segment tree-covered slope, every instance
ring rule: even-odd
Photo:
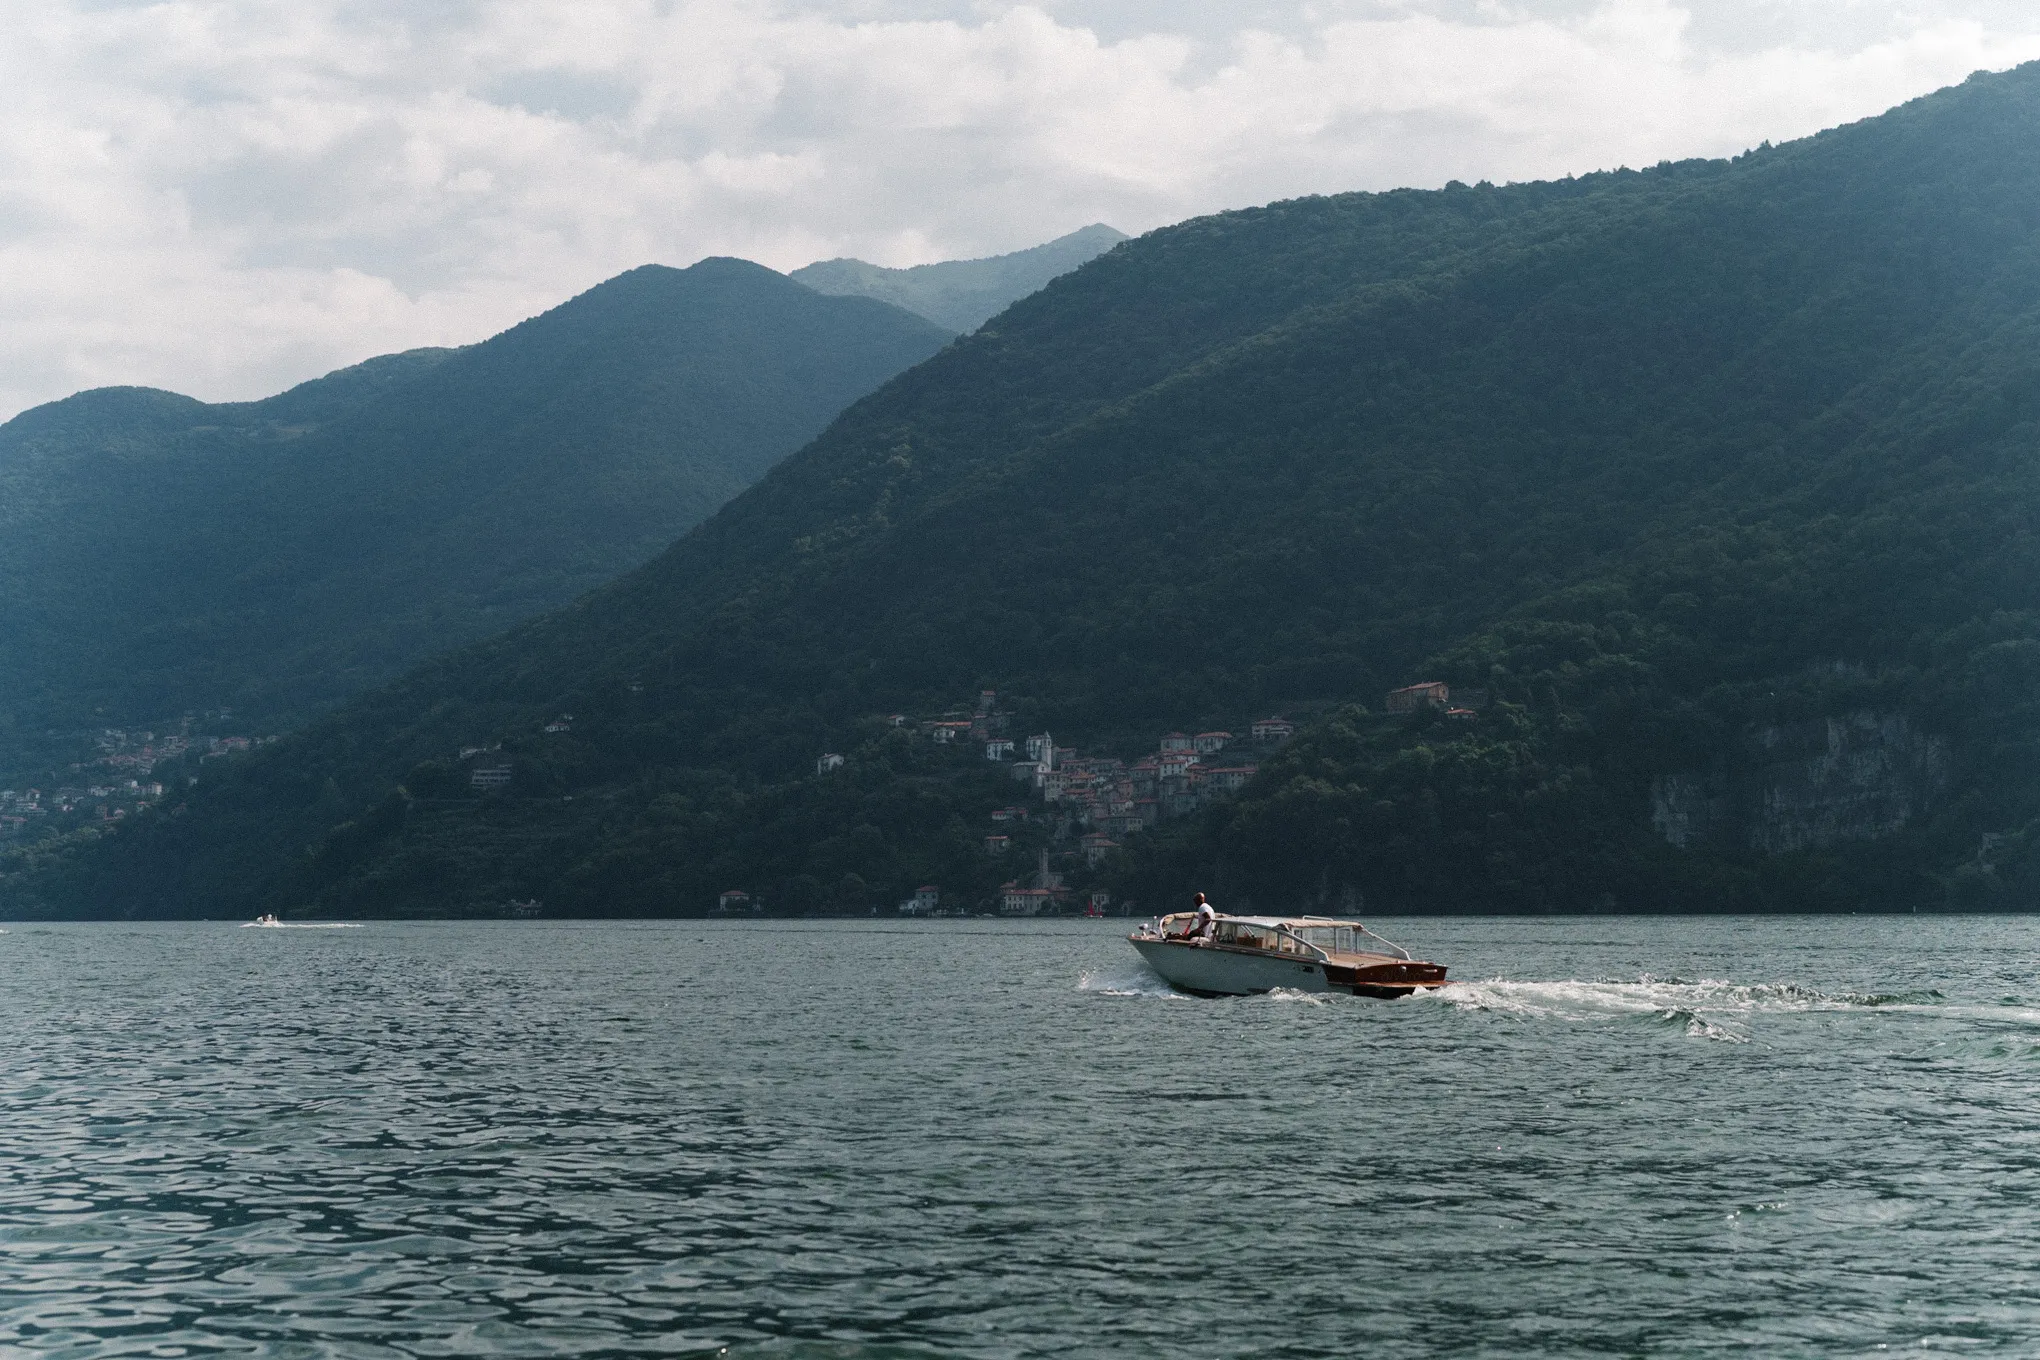
[[[948,333],[898,309],[864,299],[824,297],[753,264],[711,259],[686,270],[639,268],[486,342],[457,351],[424,351],[374,360],[263,401],[215,406],[140,388],[95,390],[20,415],[0,435],[0,744],[6,732],[171,719],[182,709],[227,706],[271,724],[318,710],[450,645],[485,635],[564,602],[644,561],[816,433],[849,402],[942,347]]]
[[[897,305],[957,332],[970,332],[1015,302],[1127,239],[1124,233],[1104,224],[1093,224],[1033,248],[989,258],[942,262],[906,268],[889,268],[846,257],[817,262],[793,271],[790,277],[824,294],[870,297]]]
[[[1544,184],[1312,199],[1190,222],[1115,249],[849,409],[824,434],[639,572],[559,613],[430,664],[81,852],[14,867],[14,911],[459,910],[537,896],[553,911],[701,911],[734,884],[796,909],[883,900],[922,881],[976,893],[997,880],[977,841],[1013,786],[891,731],[875,715],[937,710],[987,686],[1080,748],[1285,709],[1320,715],[1237,799],[1136,843],[1116,871],[1120,889],[1148,901],[1196,883],[1268,905],[1364,899],[1401,910],[2032,905],[2040,795],[2040,464],[2040,67],[1975,79],[1867,122],[1741,157]],[[1386,689],[1430,678],[1489,691],[1473,719],[1379,714]],[[515,776],[505,793],[472,795],[455,751],[497,741]],[[843,770],[814,773],[822,750],[850,756]]]

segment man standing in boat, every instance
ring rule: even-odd
[[[1204,893],[1198,891],[1195,895],[1195,918],[1184,937],[1187,940],[1212,940],[1215,936],[1215,910],[1208,902]]]

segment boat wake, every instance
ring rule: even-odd
[[[1691,1037],[1735,1043],[1748,1042],[1745,1022],[1759,1015],[1935,1006],[1944,998],[1936,990],[1890,993],[1826,992],[1792,983],[1741,984],[1720,980],[1661,979],[1646,975],[1637,981],[1516,981],[1497,979],[1454,983],[1421,996],[1460,1010],[1490,1012],[1523,1019],[1580,1022],[1642,1018],[1680,1027]]]
[[[1453,983],[1416,992],[1408,1001],[1444,1005],[1458,1011],[1489,1013],[1519,1020],[1570,1023],[1633,1021],[1665,1026],[1689,1037],[1727,1043],[1748,1043],[1750,1020],[1764,1015],[1932,1007],[1946,1010],[1942,993],[1932,990],[1887,993],[1827,992],[1793,983],[1744,984],[1714,979],[1687,980],[1646,975],[1634,981],[1598,980],[1517,981],[1497,978]],[[1113,997],[1155,997],[1181,1001],[1195,999],[1171,988],[1157,973],[1137,963],[1118,969],[1091,969],[1079,974],[1078,991]],[[1337,994],[1278,989],[1250,1000],[1313,1005],[1351,1003]]]
[[[240,928],[256,928],[276,930],[342,930],[363,928],[362,923],[296,923],[262,922],[242,922]]]
[[[1286,988],[1277,988],[1271,991],[1259,994],[1251,999],[1284,1003],[1298,1003],[1315,1006],[1320,1006],[1333,1003],[1343,998],[1333,993],[1318,993]]]
[[[1113,997],[1150,997],[1179,1000],[1193,999],[1174,990],[1156,973],[1138,962],[1117,970],[1101,969],[1084,970],[1079,976],[1078,991]]]

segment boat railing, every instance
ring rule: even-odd
[[[1303,954],[1323,960],[1332,952],[1287,928],[1252,927],[1252,939],[1242,939],[1238,934],[1240,927],[1220,919],[1220,941],[1267,949],[1271,946],[1260,938],[1262,930],[1275,939],[1286,938]],[[1352,931],[1356,945],[1362,936],[1381,946],[1380,952],[1405,961],[1413,961],[1413,956],[1402,946],[1379,935],[1359,923],[1331,918],[1302,918],[1301,925],[1305,930],[1330,928]],[[1194,920],[1193,913],[1169,913],[1143,923],[1139,933],[1147,939],[1176,939],[1171,927]]]
[[[1376,941],[1385,947],[1387,951],[1404,961],[1412,961],[1413,957],[1406,948],[1377,934],[1363,926],[1356,926],[1357,933],[1368,937]]]
[[[1412,961],[1413,957],[1404,947],[1377,934],[1358,922],[1336,918],[1306,917],[1301,919],[1301,928],[1307,930],[1332,930],[1352,932],[1355,946],[1360,946],[1361,936],[1383,947],[1379,952],[1406,961]],[[1356,952],[1377,952],[1369,949],[1356,949]]]

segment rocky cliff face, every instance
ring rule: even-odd
[[[1652,787],[1652,823],[1670,844],[1684,849],[1706,843],[1731,820],[1728,800],[1717,789],[1715,781],[1702,774],[1684,773],[1659,777]]]
[[[1707,843],[1738,843],[1765,854],[1819,847],[1842,841],[1873,839],[1904,827],[1925,810],[1947,785],[1947,751],[1941,739],[1916,732],[1905,715],[1860,711],[1844,716],[1764,728],[1753,733],[1734,771],[1681,773],[1658,778],[1652,789],[1652,823],[1669,842],[1682,848]]]

